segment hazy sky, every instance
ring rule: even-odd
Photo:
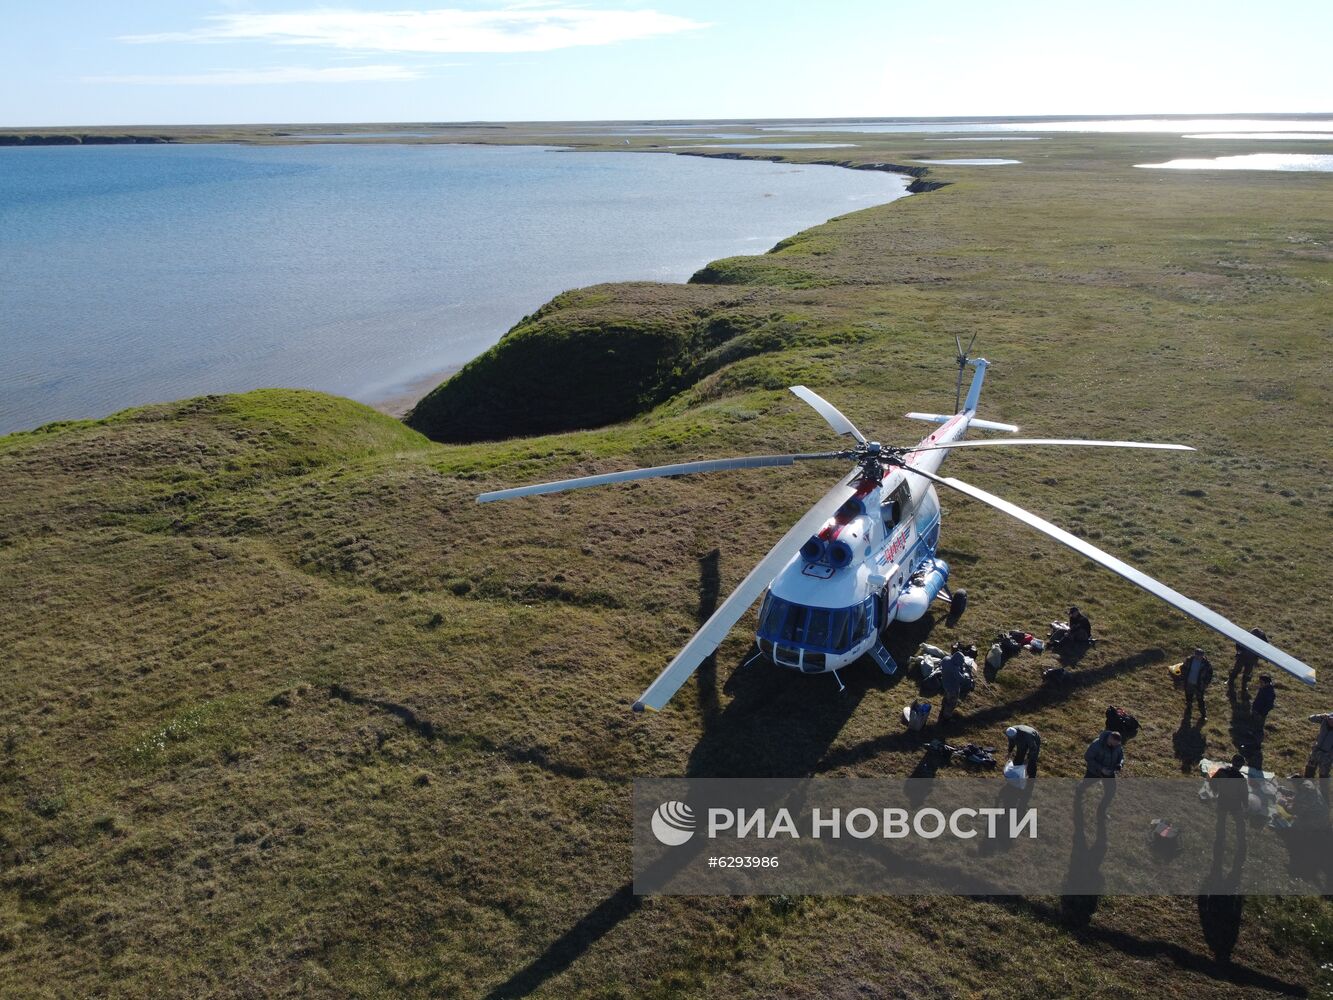
[[[299,0],[0,0],[0,126],[205,123],[995,115],[1332,111],[1333,4],[1326,0],[1207,0],[1098,0],[955,0],[937,5],[876,0],[801,2],[794,0],[674,0],[501,3],[470,0],[349,0],[320,5]]]

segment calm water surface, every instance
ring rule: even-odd
[[[0,434],[58,419],[100,416],[135,404],[266,386],[311,387],[374,402],[479,353],[522,317],[563,289],[608,281],[646,279],[678,282],[719,256],[764,252],[781,238],[831,217],[903,196],[907,179],[878,172],[654,154],[574,153],[531,147],[355,145],[280,147],[185,145],[0,148]]]
[[[1159,119],[1127,118],[1086,121],[990,121],[916,122],[888,121],[857,124],[829,124],[762,126],[763,131],[800,132],[883,133],[959,133],[1009,131],[1049,133],[1147,133],[1180,134],[1193,132],[1229,130],[1248,133],[1327,130],[1333,118],[1289,119],[1231,119],[1209,118],[1187,119]]]
[[[1210,158],[1181,158],[1159,163],[1135,164],[1141,168],[1220,170],[1257,170],[1333,172],[1333,155],[1264,153],[1258,153]]]

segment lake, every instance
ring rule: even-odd
[[[267,386],[310,387],[375,403],[476,356],[519,320],[562,290],[610,280],[681,281],[712,259],[765,251],[782,238],[838,215],[902,197],[909,179],[882,172],[644,153],[576,153],[535,146],[342,145],[278,146],[196,145],[0,148],[0,434],[55,420],[101,416],[134,404]]]

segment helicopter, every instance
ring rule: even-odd
[[[971,429],[1018,433],[1018,426],[979,418],[977,410],[989,360],[971,357],[956,337],[958,372],[954,414],[910,412],[905,417],[939,425],[913,447],[893,447],[866,438],[842,412],[807,386],[792,386],[790,391],[814,409],[838,435],[853,439],[854,445],[836,451],[725,458],[621,471],[482,493],[478,504],[636,480],[749,468],[786,466],[805,461],[851,461],[853,467],[770,549],[633,704],[634,711],[661,710],[761,596],[755,656],[808,675],[832,674],[843,689],[839,671],[866,655],[890,676],[899,669],[882,639],[890,623],[919,621],[937,599],[947,604],[954,619],[966,609],[966,590],[949,588],[950,567],[937,553],[941,519],[937,487],[942,486],[988,505],[1058,541],[1313,686],[1316,671],[1288,653],[1077,536],[1012,503],[968,483],[937,474],[948,452],[958,448],[1048,446],[1091,447],[1195,451],[1187,445],[1149,442],[1042,438],[961,439]],[[967,367],[975,369],[965,401],[961,391]]]

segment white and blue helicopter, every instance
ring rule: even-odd
[[[988,363],[984,358],[970,359],[959,341],[956,411],[952,416],[913,412],[905,416],[940,426],[912,448],[890,447],[867,439],[837,408],[808,388],[794,385],[790,391],[814,408],[838,434],[854,439],[855,447],[829,452],[729,458],[623,471],[483,493],[476,499],[482,503],[637,480],[746,468],[793,465],[796,461],[849,460],[856,465],[776,543],[633,704],[634,711],[661,710],[755,602],[763,595],[756,640],[759,652],[776,665],[811,674],[834,674],[866,654],[888,675],[899,669],[880,638],[892,621],[917,622],[937,598],[949,603],[955,617],[964,611],[966,591],[948,589],[949,567],[937,554],[941,512],[935,486],[942,485],[989,505],[1047,535],[1119,575],[1310,685],[1316,681],[1313,668],[1217,613],[1041,517],[963,481],[936,474],[950,449],[999,446],[1081,446],[1194,451],[1180,444],[1074,439],[961,439],[970,428],[1016,433],[1019,427],[978,418],[977,408]],[[966,366],[976,369],[965,401],[958,403]]]

